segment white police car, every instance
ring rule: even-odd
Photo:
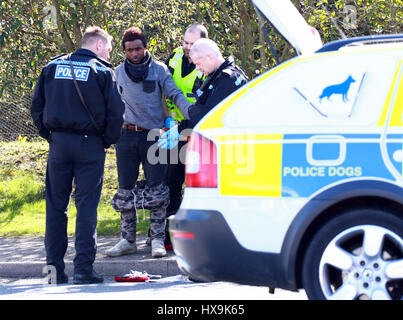
[[[403,299],[403,35],[396,35],[340,40],[322,46],[316,32],[308,26],[289,1],[258,0],[253,2],[292,45],[300,55],[251,81],[225,100],[204,117],[194,130],[187,149],[186,188],[181,208],[170,221],[170,232],[180,268],[194,277],[206,281],[225,281],[293,290],[304,288],[310,299]]]

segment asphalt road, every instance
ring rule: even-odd
[[[80,285],[73,285],[71,279],[69,284],[59,285],[46,285],[44,279],[39,278],[29,279],[10,279],[0,278],[0,300],[307,300],[305,291],[293,292],[277,289],[274,294],[270,294],[267,287],[258,287],[241,285],[224,282],[198,283],[190,281],[185,276],[179,275],[178,276],[166,277],[157,282],[128,283],[116,282],[111,278],[107,278],[103,284]]]

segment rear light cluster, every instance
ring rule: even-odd
[[[188,232],[184,232],[172,231],[172,237],[176,238],[185,239],[194,239],[195,237],[196,236],[192,233]]]
[[[186,159],[186,186],[196,188],[217,188],[217,153],[215,144],[210,140],[193,131],[187,148]]]

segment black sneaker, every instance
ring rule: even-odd
[[[88,274],[82,274],[76,273],[74,276],[74,284],[84,284],[101,283],[105,280],[94,271],[92,273]]]

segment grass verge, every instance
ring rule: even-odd
[[[0,236],[43,236],[45,231],[45,219],[46,213],[45,196],[45,181],[48,146],[47,142],[42,140],[29,142],[23,139],[17,141],[9,142],[0,142]],[[109,202],[117,190],[117,176],[115,150],[111,147],[106,158],[103,189],[98,209],[98,222],[97,231],[98,235],[120,235],[120,214],[114,211]],[[75,231],[76,209],[74,203],[74,196],[71,197],[68,213],[68,235],[74,235]],[[139,234],[146,234],[149,226],[149,211],[145,211],[146,220],[143,219],[143,212],[139,209],[139,222],[136,229]]]

